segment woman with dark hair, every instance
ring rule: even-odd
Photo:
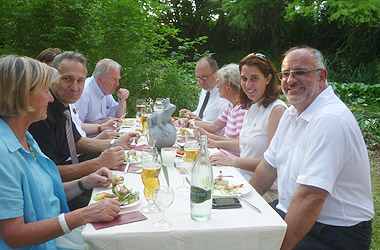
[[[243,126],[238,140],[232,141],[219,141],[209,140],[209,146],[221,148],[234,152],[240,152],[240,157],[231,157],[219,153],[211,155],[210,159],[213,165],[227,165],[237,167],[244,177],[249,181],[258,164],[262,160],[263,155],[276,131],[280,118],[287,107],[285,103],[279,99],[281,90],[277,78],[277,73],[275,68],[269,59],[265,55],[258,53],[252,53],[242,59],[239,65],[240,75],[240,87],[239,101],[243,108],[247,109],[243,122]],[[270,202],[278,198],[276,185],[263,196],[266,201]]]

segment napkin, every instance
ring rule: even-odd
[[[148,145],[138,145],[133,149],[137,151],[142,151],[143,148],[147,146],[150,146]]]
[[[96,230],[97,230],[114,226],[119,225],[127,224],[130,223],[145,220],[148,218],[139,211],[132,211],[134,212],[129,212],[121,214],[118,215],[113,221],[109,222],[100,222],[92,223],[92,224]]]
[[[139,174],[141,173],[142,167],[141,165],[130,165],[128,171],[128,173],[132,173]]]
[[[112,169],[112,170],[124,172],[126,165],[127,164],[122,164],[113,168]]]

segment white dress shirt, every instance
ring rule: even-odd
[[[217,119],[226,107],[228,103],[228,100],[220,97],[219,95],[219,91],[217,87],[214,87],[210,92],[210,96],[206,107],[204,111],[202,120],[205,121],[212,122]],[[193,113],[197,115],[198,116],[205,98],[206,96],[207,91],[203,89],[202,90],[200,94],[199,100],[197,108]]]
[[[111,116],[115,118],[118,104],[114,99],[112,95],[104,95],[104,94],[98,85],[94,77],[86,78],[84,90],[82,94],[78,101],[75,104],[81,121],[86,123],[95,122],[99,121]]]
[[[373,200],[372,196],[369,161],[367,151],[362,134],[355,118],[347,107],[334,93],[330,86],[321,93],[317,97],[309,107],[299,115],[296,109],[292,106],[283,114],[275,134],[268,149],[263,155],[269,164],[277,169],[279,201],[277,207],[286,213],[295,193],[301,184],[320,188],[326,190],[328,194],[317,220],[321,223],[337,226],[351,226],[363,221],[369,221],[374,215]]]

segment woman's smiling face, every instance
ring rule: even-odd
[[[264,95],[267,83],[271,80],[272,75],[270,73],[266,78],[257,66],[245,65],[243,65],[241,69],[240,77],[240,81],[241,87],[247,96],[253,103],[257,103],[259,101],[264,98]]]

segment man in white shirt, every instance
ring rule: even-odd
[[[203,57],[197,62],[195,70],[196,75],[198,83],[202,89],[199,100],[197,108],[194,112],[192,112],[186,109],[182,109],[180,112],[186,112],[187,118],[212,122],[218,118],[218,117],[223,111],[227,105],[228,101],[224,98],[220,98],[219,93],[217,86],[216,72],[218,69],[217,63],[214,58],[210,57]],[[187,119],[186,121],[183,123],[187,123]]]
[[[119,85],[120,75],[120,70],[121,66],[116,62],[110,59],[102,59],[97,63],[94,71],[92,77],[86,79],[84,90],[79,100],[75,104],[80,118],[83,123],[82,128],[89,134],[85,127],[85,123],[94,123],[98,124],[98,132],[103,131],[102,124],[106,123],[110,119],[114,119],[115,123],[120,123],[120,119],[115,119],[115,117],[119,118],[126,114],[126,100],[129,96],[129,92],[127,89],[121,88],[117,91],[118,102],[115,101],[112,95],[116,90]]]
[[[281,83],[282,91],[292,105],[283,115],[270,145],[250,182],[261,195],[269,188],[277,177],[278,183],[279,200],[276,210],[285,220],[288,226],[281,250],[294,249],[349,249],[369,249],[371,241],[372,228],[371,221],[374,215],[368,154],[360,129],[352,113],[327,84],[327,72],[322,54],[318,50],[308,47],[297,47],[286,51],[282,66],[282,72],[278,73]]]

